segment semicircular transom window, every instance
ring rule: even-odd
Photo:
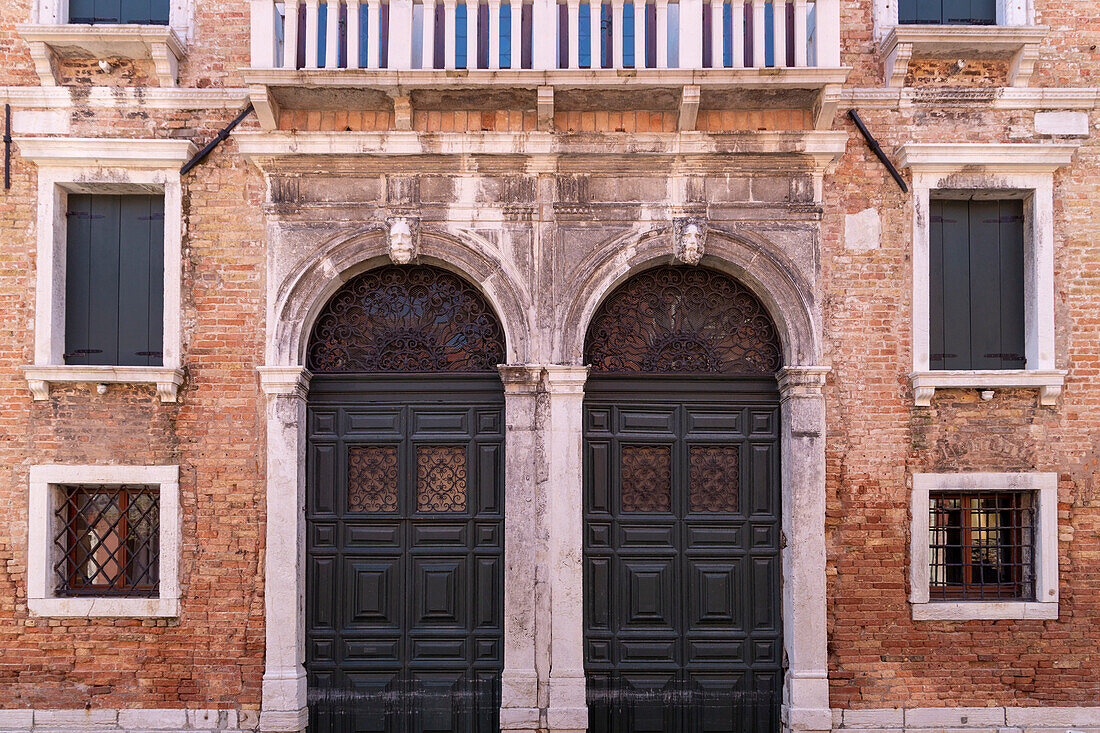
[[[489,304],[479,291],[458,276],[439,268],[424,266],[388,266],[359,274],[342,286],[324,307],[313,328],[307,355],[307,367],[317,374],[356,373],[493,372],[505,359],[503,329]]]
[[[587,332],[584,355],[593,373],[631,374],[772,375],[782,366],[781,348],[776,327],[758,298],[736,280],[724,274],[703,268],[664,266],[634,276],[614,291],[599,307]]]

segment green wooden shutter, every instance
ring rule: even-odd
[[[929,257],[930,366],[934,369],[1024,369],[1023,234],[1022,202],[1018,201],[969,201],[944,200],[930,202]]]
[[[1000,327],[1001,339],[1000,350],[1003,354],[1000,369],[1027,369],[1025,354],[1024,252],[1024,229],[1023,202],[1019,200],[1000,201],[1000,274],[1001,288]]]
[[[69,19],[70,23],[129,24],[145,24],[168,25],[170,8],[169,0],[69,0]]]
[[[996,0],[899,0],[899,23],[904,24],[996,24]]]
[[[161,197],[138,195],[74,195],[69,196],[66,277],[66,311],[65,362],[70,364],[123,365],[162,365],[163,293],[163,201]]]

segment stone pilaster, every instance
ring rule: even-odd
[[[536,667],[536,560],[538,553],[537,473],[539,469],[536,412],[542,367],[535,365],[501,365],[499,370],[504,387],[506,436],[505,447],[505,500],[504,667],[502,681],[501,730],[519,733],[533,733],[539,727],[538,674]]]
[[[582,409],[587,367],[569,366],[546,366],[545,386],[549,400],[549,443],[546,449],[549,481],[548,520],[549,525],[548,576],[551,598],[551,663],[549,679],[549,703],[546,722],[548,730],[560,733],[586,730],[588,721],[583,660],[583,563]]]
[[[825,478],[825,410],[823,390],[829,367],[793,366],[780,371],[783,517],[782,528],[785,541],[782,545],[784,645],[788,663],[783,696],[783,729],[789,731],[829,731],[832,726],[828,687],[826,619]]]
[[[266,653],[259,729],[265,733],[304,731],[308,720],[306,676],[304,666],[305,525],[303,509],[305,502],[306,397],[311,374],[303,367],[259,367],[261,386],[267,398],[266,412],[267,463],[265,585]]]

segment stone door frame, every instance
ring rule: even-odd
[[[498,313],[506,333],[509,364],[500,368],[505,394],[505,589],[505,651],[501,729],[511,731],[583,731],[587,726],[583,656],[582,507],[582,406],[587,368],[580,365],[586,326],[601,300],[628,276],[668,260],[670,231],[654,229],[633,239],[627,256],[611,252],[589,269],[590,276],[571,292],[550,354],[533,353],[534,330],[523,284],[506,266],[477,253],[476,244],[442,236],[422,236],[421,261],[446,267],[479,284]],[[768,243],[711,229],[703,264],[736,276],[762,299],[781,333],[786,367],[779,372],[783,548],[781,552],[784,651],[787,663],[782,710],[783,730],[830,731],[826,645],[825,450],[824,384],[829,367],[820,365],[820,312],[798,266],[781,258]],[[302,366],[306,339],[316,313],[344,280],[385,261],[385,242],[377,231],[328,242],[278,283],[269,278],[267,364],[257,368],[266,398],[266,447],[267,506],[265,584],[266,655],[262,689],[261,731],[304,731],[308,717],[304,661],[306,400],[311,374]],[[536,646],[547,620],[536,616],[549,611],[548,655]],[[536,546],[544,536],[544,570],[536,567]]]

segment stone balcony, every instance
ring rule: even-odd
[[[659,0],[645,4],[616,0],[601,4],[576,0],[488,0],[472,7],[453,1],[316,0],[252,0],[251,67],[243,72],[263,128],[297,129],[302,111],[371,112],[393,130],[412,130],[415,112],[522,113],[537,120],[537,129],[554,130],[563,112],[588,113],[645,109],[673,116],[677,132],[693,131],[702,111],[707,120],[724,119],[718,111],[746,113],[782,110],[781,119],[808,119],[810,128],[829,129],[847,69],[840,67],[839,0],[752,0],[732,3],[719,0]]]

